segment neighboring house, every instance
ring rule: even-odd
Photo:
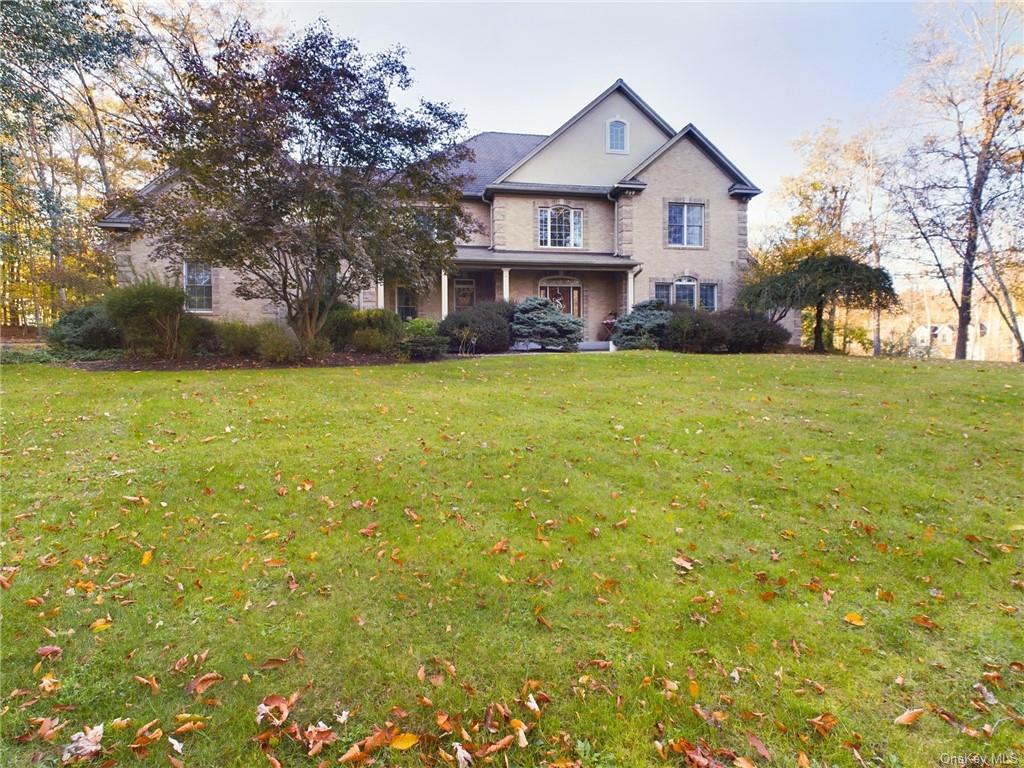
[[[605,320],[628,312],[635,302],[653,298],[716,310],[732,304],[747,264],[747,204],[760,190],[691,124],[677,132],[620,79],[549,136],[488,132],[467,140],[475,158],[459,170],[467,177],[463,204],[478,222],[477,232],[458,246],[451,272],[439,274],[436,288],[420,296],[389,280],[369,287],[354,299],[360,307],[386,307],[403,315],[440,318],[461,307],[494,300],[546,296],[584,321],[584,340],[593,343],[607,340]],[[234,297],[235,279],[229,271],[190,263],[182,275],[191,311],[256,321],[278,314],[275,307]],[[130,220],[115,212],[99,223],[102,228],[130,230],[119,263],[119,280],[130,281],[135,274],[155,271],[145,239],[132,232]]]

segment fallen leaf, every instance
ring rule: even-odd
[[[827,737],[829,733],[837,723],[838,719],[834,714],[826,712],[821,714],[815,718],[811,718],[807,720],[822,737]]]
[[[914,709],[909,709],[895,719],[894,724],[898,725],[909,726],[913,725],[926,710],[922,708],[916,708]]]
[[[391,748],[402,751],[407,750],[419,743],[420,737],[414,733],[403,732],[391,740],[390,745]]]
[[[186,687],[186,693],[190,695],[202,695],[208,688],[217,683],[224,680],[223,676],[216,672],[209,672],[193,678]]]
[[[855,612],[850,612],[844,615],[844,621],[847,623],[857,627],[862,627],[866,625],[866,623],[860,614]]]
[[[85,760],[91,760],[102,752],[102,741],[104,733],[104,727],[102,723],[93,727],[85,726],[82,731],[74,733],[69,744],[65,746],[60,760],[65,763],[80,759]]]

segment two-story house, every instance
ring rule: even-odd
[[[623,81],[619,79],[550,135],[485,132],[467,140],[474,156],[459,172],[466,177],[463,204],[478,222],[477,231],[457,248],[452,270],[439,275],[435,290],[416,296],[402,285],[383,280],[354,298],[360,307],[389,307],[404,316],[443,317],[459,308],[481,302],[544,295],[584,321],[584,340],[594,346],[607,340],[606,320],[628,312],[635,302],[656,298],[715,310],[732,304],[747,260],[747,204],[760,190],[691,123],[677,132]],[[232,294],[235,282],[228,271],[190,263],[183,277],[191,311],[257,321],[277,312],[274,307],[240,300]],[[145,240],[135,237],[124,249],[119,267],[121,280],[152,269]],[[125,228],[126,222],[113,214],[100,224],[111,229]]]

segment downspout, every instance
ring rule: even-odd
[[[489,212],[489,230],[490,250],[494,251],[494,224],[493,203],[486,198],[486,188],[481,194],[481,200],[488,206]]]

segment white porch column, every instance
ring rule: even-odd
[[[502,268],[502,287],[503,299],[507,302],[510,298],[510,268]]]
[[[631,270],[626,273],[627,287],[627,305],[626,309],[628,315],[632,311],[635,301],[635,276],[633,270]]]
[[[385,295],[384,280],[377,280],[376,293],[377,308],[381,309],[385,308]]]
[[[449,292],[448,287],[448,273],[443,269],[440,274],[441,280],[441,319],[444,320],[448,314],[448,296]]]

